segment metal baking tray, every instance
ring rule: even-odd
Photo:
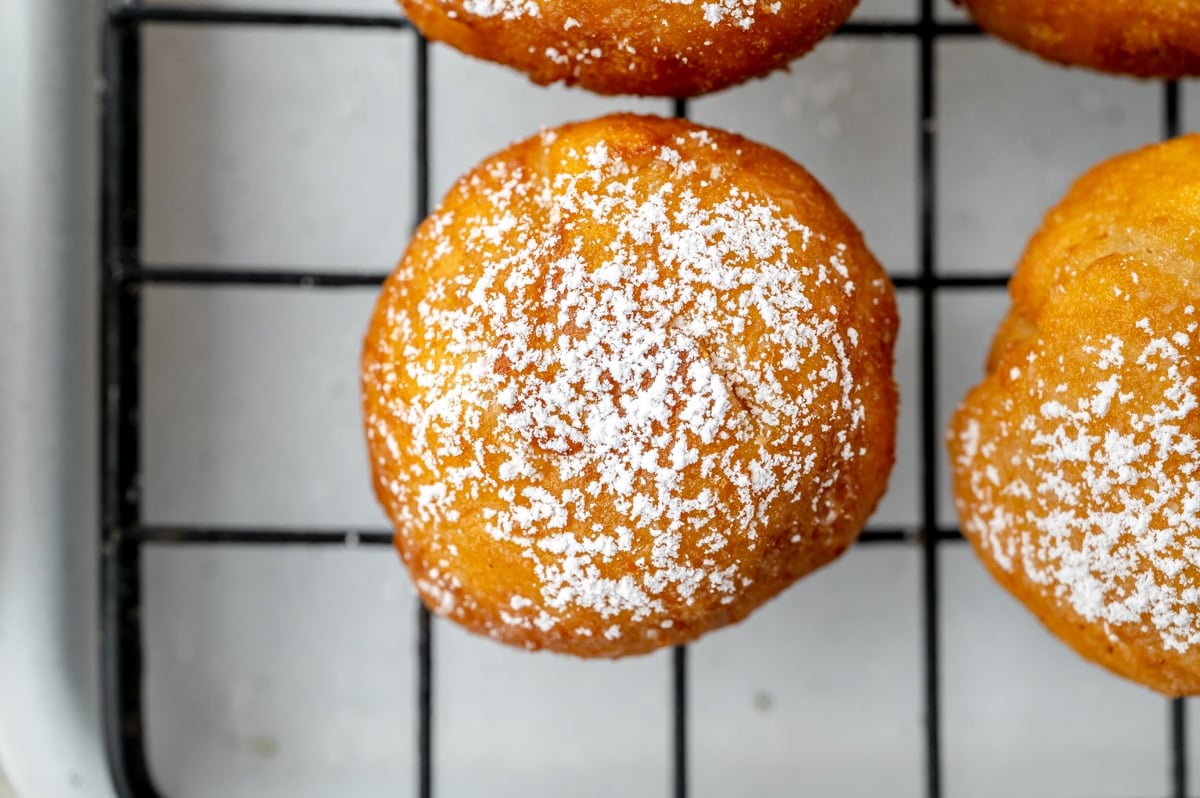
[[[955,535],[939,432],[951,407],[979,375],[987,341],[1006,304],[1002,282],[1043,212],[1091,162],[1200,122],[1200,93],[1194,83],[1171,88],[1054,68],[975,34],[949,3],[865,0],[848,27],[786,73],[686,104],[596,98],[579,91],[537,88],[507,70],[419,44],[388,0],[348,0],[336,8],[316,2],[56,3],[16,0],[0,8],[0,57],[17,87],[3,123],[5,282],[0,294],[0,475],[0,762],[20,796],[113,795],[147,795],[150,778],[163,796],[616,795],[1162,796],[1186,794],[1187,766],[1200,752],[1183,703],[1172,704],[1081,662],[994,585]],[[421,210],[477,159],[540,126],[617,109],[675,113],[742,132],[791,153],[833,191],[897,281],[903,321],[897,364],[903,399],[897,470],[864,543],[737,626],[676,652],[608,664],[511,651],[437,621],[426,627],[370,494],[357,417],[356,354],[377,278],[397,259]],[[138,63],[104,73],[100,49],[136,30]],[[114,243],[123,246],[119,293],[100,294],[113,288]],[[107,103],[108,143],[101,149],[100,101]]]

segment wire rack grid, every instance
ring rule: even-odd
[[[427,43],[402,16],[167,5],[125,0],[96,0],[102,5],[102,138],[100,290],[101,428],[101,668],[103,733],[113,783],[120,798],[160,797],[147,761],[143,706],[142,554],[145,544],[220,546],[389,546],[392,534],[381,530],[147,525],[142,521],[140,408],[143,287],[151,285],[234,287],[263,286],[317,290],[379,285],[385,277],[383,273],[147,263],[140,255],[143,216],[141,200],[143,99],[142,32],[149,25],[270,27],[283,29],[386,30],[418,39],[411,71],[414,92],[415,158],[411,186],[417,223],[429,210],[431,148],[429,51]],[[937,524],[938,451],[942,443],[936,404],[938,377],[935,347],[936,297],[946,292],[977,289],[1004,290],[1009,275],[946,274],[935,270],[937,137],[936,75],[939,40],[981,35],[973,24],[938,20],[934,0],[920,0],[916,21],[851,21],[836,31],[836,36],[904,39],[917,42],[916,74],[918,269],[916,275],[892,275],[897,291],[916,293],[918,307],[921,523],[915,528],[868,527],[861,544],[918,546],[921,554],[922,673],[925,795],[936,798],[944,795],[941,729],[938,566],[940,545],[962,541],[958,530]],[[436,793],[432,746],[435,717],[433,628],[429,613],[421,607],[416,629],[417,767],[413,788],[420,798],[429,798]],[[689,794],[687,648],[671,652],[671,796],[686,798]],[[1174,700],[1169,708],[1170,797],[1185,798],[1188,785],[1184,700]],[[1163,83],[1161,132],[1165,138],[1178,134],[1182,125],[1179,85]],[[687,116],[687,100],[674,101],[675,115]]]

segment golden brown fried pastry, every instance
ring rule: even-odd
[[[994,341],[985,381],[970,392],[952,419],[949,434],[956,502],[963,531],[994,576],[1054,632],[1085,657],[1169,696],[1200,693],[1200,342],[1200,136],[1193,135],[1110,159],[1085,174],[1048,216],[1030,244],[1010,285],[1013,307]]]
[[[1200,0],[958,0],[985,31],[1051,61],[1109,72],[1143,77],[1174,78],[1200,74]]]
[[[446,43],[470,55],[520,69],[539,85],[561,81],[599,93],[684,97],[718,90],[786,66],[792,60],[807,52],[848,18],[858,0],[647,0],[633,4],[611,0],[399,0],[409,18],[426,37]]]
[[[683,642],[740,619],[799,577],[835,559],[854,541],[881,495],[892,463],[897,398],[892,376],[896,315],[891,285],[850,221],[813,177],[782,154],[737,136],[682,121],[620,115],[548,130],[492,156],[461,179],[422,226],[381,294],[366,338],[362,374],[366,430],[377,495],[396,526],[396,544],[430,610],[506,643],[588,656],[623,656]]]

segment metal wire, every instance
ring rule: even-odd
[[[214,266],[195,264],[148,264],[140,266],[121,266],[119,274],[121,280],[131,283],[178,285],[203,285],[213,287],[265,286],[291,286],[301,288],[351,287],[369,287],[381,285],[388,274],[364,269],[338,269],[300,270],[283,267],[255,266]],[[967,274],[919,275],[894,275],[892,279],[895,288],[900,291],[932,289],[940,290],[994,288],[1006,287],[1010,274],[985,275]]]
[[[1172,798],[1186,798],[1188,781],[1186,746],[1186,705],[1184,699],[1175,699],[1170,704],[1170,744],[1171,748],[1170,771],[1170,781],[1172,792]],[[1163,99],[1163,137],[1168,139],[1179,135],[1181,131],[1181,107],[1179,86],[1177,82],[1168,82],[1164,84]]]
[[[309,547],[340,546],[392,546],[393,533],[383,529],[326,528],[308,527],[251,527],[180,525],[131,525],[123,528],[121,538],[127,542],[166,545],[254,545],[262,543],[274,545],[293,545]],[[919,527],[875,527],[865,530],[855,545],[890,544],[900,543],[920,544],[926,536],[925,530]],[[940,527],[934,531],[941,542],[962,541],[962,536],[958,528]]]
[[[150,775],[142,735],[141,547],[123,540],[122,531],[140,520],[139,472],[140,434],[138,418],[140,391],[137,362],[142,320],[140,290],[119,278],[120,264],[137,258],[140,244],[140,134],[141,64],[140,31],[135,27],[104,25],[101,63],[106,88],[102,100],[101,256],[101,403],[101,632],[103,727],[108,761],[116,791],[122,796],[157,797]]]
[[[417,661],[418,665],[418,730],[418,798],[430,798],[433,794],[433,731],[434,709],[433,701],[434,639],[430,613],[422,604],[418,609]],[[430,110],[430,66],[428,44],[424,37],[418,36],[415,49],[414,77],[415,85],[415,119],[416,167],[414,181],[414,228],[426,217],[430,207],[430,167],[431,163]]]
[[[688,651],[686,646],[679,646],[672,651],[672,769],[674,798],[688,798],[689,759],[688,754],[688,698],[687,693]],[[678,118],[688,118],[688,101],[684,98],[675,98],[672,104],[673,115]]]
[[[938,538],[936,534],[938,498],[937,465],[940,452],[941,434],[937,411],[936,284],[936,146],[937,124],[935,73],[936,65],[934,0],[920,0],[917,96],[918,100],[919,240],[919,274],[922,279],[919,298],[920,371],[921,513],[924,533],[922,539],[922,610],[925,719],[926,787],[929,798],[940,798],[942,791],[938,591]]]
[[[427,44],[401,16],[202,7],[99,0],[103,7],[102,41],[101,318],[101,590],[103,728],[111,775],[119,798],[159,798],[146,759],[143,715],[141,556],[143,545],[388,546],[392,535],[386,530],[149,526],[142,523],[140,487],[141,287],[150,284],[236,288],[247,286],[330,289],[378,286],[386,276],[376,271],[203,264],[150,264],[141,260],[141,31],[145,25],[164,23],[192,26],[273,26],[282,28],[383,29],[417,37],[412,77],[414,82],[415,168],[412,189],[417,222],[430,208],[430,62]],[[921,0],[916,22],[849,22],[835,33],[839,36],[907,38],[917,43],[918,161],[918,274],[893,277],[897,290],[916,292],[919,307],[920,371],[921,524],[913,528],[869,528],[860,539],[861,544],[906,544],[920,547],[926,795],[942,797],[938,544],[962,540],[958,530],[937,525],[938,472],[941,438],[937,408],[936,302],[940,291],[1003,288],[1009,276],[940,274],[936,263],[937,173],[937,44],[940,39],[978,35],[974,25],[936,20],[933,0]],[[430,614],[422,606],[417,621],[417,794],[422,798],[434,796],[435,640]],[[689,796],[688,649],[679,647],[671,655],[671,794],[677,798]],[[1183,700],[1169,703],[1170,795],[1185,798],[1187,790],[1186,719]],[[1163,93],[1163,133],[1178,135],[1181,115],[1179,86],[1169,83]],[[687,101],[675,100],[673,113],[686,118]]]

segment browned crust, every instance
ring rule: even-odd
[[[1017,46],[1057,63],[1146,78],[1178,78],[1200,74],[1200,3],[1195,0],[958,0],[984,30]]]
[[[471,56],[517,68],[541,85],[559,82],[580,86],[597,93],[684,97],[715,91],[782,68],[811,49],[848,18],[858,0],[781,0],[777,14],[765,10],[770,3],[760,0],[752,24],[745,28],[730,20],[713,25],[703,16],[706,2],[634,4],[606,2],[541,2],[538,16],[506,20],[501,14],[485,17],[466,12],[462,0],[399,0],[410,20],[428,38],[441,41]]]

